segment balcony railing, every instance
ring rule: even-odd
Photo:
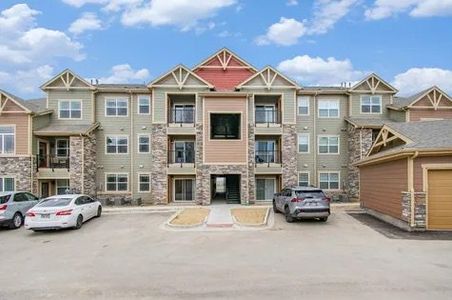
[[[168,161],[168,165],[178,165],[178,163],[181,167],[187,164],[192,164],[194,168],[195,164],[195,151],[193,150],[172,150],[167,154],[169,154]]]
[[[281,162],[281,152],[278,150],[269,150],[265,151],[257,150],[255,152],[255,164],[258,165],[266,164],[269,166],[272,164],[280,164]]]
[[[48,168],[52,169],[52,171],[55,169],[68,169],[69,171],[69,164],[70,160],[69,157],[59,157],[51,155],[38,155],[36,156],[37,160],[37,170],[38,172],[40,168]]]
[[[195,120],[195,108],[193,107],[185,107],[183,108],[174,108],[170,110],[170,123],[177,124],[178,124],[182,127],[185,124],[193,124],[194,126]]]
[[[276,109],[270,109],[272,110],[266,109],[260,109],[256,108],[255,111],[255,123],[258,124],[267,124],[268,127],[271,124],[279,124],[280,122],[280,115],[278,110]]]

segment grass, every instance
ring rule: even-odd
[[[239,223],[247,225],[258,225],[264,223],[267,214],[268,208],[235,208],[230,210],[232,215]]]
[[[180,213],[172,220],[171,220],[170,224],[175,225],[195,225],[203,223],[208,214],[209,214],[210,210],[205,208],[186,208]]]

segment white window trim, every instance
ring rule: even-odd
[[[55,157],[62,158],[69,157],[70,151],[70,140],[65,138],[57,138],[55,141]],[[68,156],[59,156],[58,153],[58,149],[60,149],[58,146],[58,141],[62,141],[61,140],[67,141],[68,145],[67,150]],[[64,148],[60,148],[62,149]]]
[[[255,179],[256,183],[255,191],[256,199],[255,201],[260,203],[264,202],[268,202],[273,200],[273,198],[271,199],[258,200],[257,197],[257,181],[258,179],[265,180],[273,180],[274,186],[274,190],[276,194],[277,188],[277,178],[275,177],[261,177],[257,176]]]
[[[125,172],[107,172],[103,175],[105,175],[104,186],[104,191],[105,193],[114,194],[122,194],[129,193],[130,191],[130,186],[129,173]],[[107,179],[109,175],[126,175],[127,177],[127,190],[123,191],[109,191],[107,188]]]
[[[310,134],[308,133],[299,133],[297,136],[297,153],[302,154],[310,154],[311,151],[310,150],[311,147],[309,146],[311,145],[310,138]],[[308,151],[306,152],[300,152],[299,150],[300,140],[300,136],[306,136],[308,140]]]
[[[300,174],[307,174],[308,176],[308,188],[311,184],[311,178],[310,171],[299,171],[298,174],[298,179],[297,177],[298,181],[297,183],[299,186],[300,178]]]
[[[105,97],[104,104],[104,116],[108,118],[117,118],[115,117],[123,118],[127,118],[129,115],[129,98],[125,97]],[[120,100],[124,100],[127,102],[126,111],[127,109],[127,114],[125,115],[116,115],[118,114],[112,115],[108,115],[107,112],[107,102],[111,100],[115,100],[116,101]],[[116,105],[116,109],[118,108]]]
[[[318,99],[317,112],[318,118],[323,119],[339,119],[340,117],[341,112],[340,105],[341,104],[339,99]],[[338,103],[338,114],[337,118],[335,115],[334,117],[330,116],[324,117],[326,116],[320,116],[320,104],[318,104],[322,101],[333,101]]]
[[[297,96],[297,116],[310,116],[310,97],[308,96]],[[307,114],[301,114],[299,113],[299,109],[300,105],[299,104],[299,100],[302,98],[306,98],[307,100]]]
[[[172,184],[173,192],[172,198],[173,202],[178,203],[190,203],[196,201],[196,178],[192,177],[177,177],[172,180]],[[186,180],[188,179],[192,180],[195,182],[194,191],[193,189],[194,195],[194,199],[192,200],[175,200],[176,193],[175,192],[175,184],[176,180]]]
[[[137,95],[137,114],[140,115],[150,115],[151,113],[151,99],[150,95]],[[148,113],[140,113],[140,98],[147,98],[148,101],[149,111]]]
[[[104,140],[105,144],[105,155],[128,155],[130,151],[129,135],[117,135],[111,134],[113,135],[106,135]],[[109,137],[122,138],[126,138],[127,140],[127,152],[125,153],[108,153],[107,150],[108,145],[107,140]]]
[[[137,153],[142,154],[147,154],[151,152],[151,139],[150,134],[138,134],[137,137]],[[149,150],[146,152],[144,152],[140,151],[140,137],[147,137],[149,140],[148,147],[149,145]]]
[[[383,114],[382,100],[382,96],[380,95],[361,95],[360,98],[360,112],[361,114],[372,115],[379,115]],[[362,107],[363,109],[363,97],[366,97],[364,96],[375,97],[379,97],[379,101],[380,111],[379,113],[369,112],[363,112]]]
[[[320,155],[340,155],[341,142],[341,138],[340,135],[318,135],[317,138],[317,154]],[[323,138],[321,137],[325,137],[329,138],[332,137],[336,137],[338,140],[338,152],[336,153],[320,153],[320,138]]]
[[[83,118],[83,103],[82,99],[61,99],[59,100],[58,101],[58,120],[82,120]],[[60,115],[61,102],[80,102],[80,118],[71,118],[73,117],[67,118],[62,118]]]
[[[0,190],[0,192],[4,192],[5,183],[4,182],[5,179],[13,179],[14,185],[14,190],[12,192],[18,191],[17,190],[17,186],[16,177],[14,176],[10,176],[6,175],[4,176],[0,176],[0,180],[4,181],[3,182],[2,185],[2,189],[4,190]]]
[[[338,189],[324,189],[322,190],[333,191],[340,191],[341,189],[341,172],[339,171],[333,171],[323,170],[318,172],[318,186],[320,189],[320,183],[321,185],[320,179],[320,175],[324,173],[328,173],[329,174],[334,173],[338,174]]]
[[[17,135],[16,124],[9,124],[11,125],[6,124],[2,124],[0,127],[12,127],[14,130],[14,148],[12,153],[4,153],[0,152],[0,157],[7,156],[12,156],[16,155],[17,145]],[[4,149],[4,144],[3,147]]]
[[[151,173],[137,173],[137,189],[138,193],[147,193],[151,191]],[[149,189],[147,190],[141,190],[141,185],[140,176],[143,176],[141,175],[145,175],[149,176]]]

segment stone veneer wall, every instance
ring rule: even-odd
[[[195,202],[200,205],[205,205],[210,203],[210,191],[203,187],[204,183],[200,180],[203,175],[202,169],[203,153],[203,127],[202,123],[196,123],[196,142],[195,153],[196,175],[196,181],[195,185],[196,189],[195,197]],[[210,181],[209,184],[210,186]]]
[[[168,146],[167,131],[166,133],[167,125],[165,124],[153,124],[152,128],[151,141],[151,150],[153,161],[151,171],[152,174],[151,179],[151,195],[153,204],[168,204],[168,178],[167,174]]]
[[[426,192],[414,192],[414,224],[413,228],[417,228],[424,229],[426,228]],[[411,200],[412,192],[402,192],[401,200],[402,208],[402,219],[407,222],[410,227],[411,225]]]
[[[255,166],[255,142],[254,125],[249,123],[248,128],[248,203],[250,204],[254,204],[256,200],[256,189]]]
[[[73,192],[86,194],[95,197],[96,195],[96,172],[97,168],[96,157],[96,138],[94,134],[87,136],[70,136],[70,165],[69,167],[70,187]]]
[[[96,141],[97,143],[96,137],[93,133],[87,137],[84,137],[84,167],[83,165],[84,171],[84,188],[83,190],[85,194],[92,196],[96,196],[96,172],[97,168],[96,149]]]
[[[292,186],[296,186],[298,184],[297,169],[297,134],[295,125],[290,125],[284,124],[283,127],[282,143],[281,147],[282,151],[282,187]]]
[[[0,157],[0,177],[15,177],[15,189],[18,191],[28,191],[32,192],[32,175],[33,157]]]
[[[73,193],[82,193],[82,184],[83,180],[82,171],[82,154],[83,152],[82,137],[78,136],[70,136],[70,161],[69,166],[70,188]]]
[[[347,193],[350,200],[359,200],[359,168],[352,166],[353,163],[358,161],[366,155],[372,145],[372,129],[364,129],[356,128],[350,124],[348,126],[348,151],[349,155],[348,164],[348,182],[346,188]]]

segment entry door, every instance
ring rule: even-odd
[[[428,229],[439,230],[452,230],[452,170],[429,170],[428,175]]]
[[[41,185],[41,196],[42,198],[46,198],[50,196],[49,183],[47,182],[42,182]]]
[[[275,191],[276,184],[276,180],[273,178],[260,178],[256,179],[256,200],[261,201],[271,201],[273,198]]]
[[[39,142],[39,148],[38,152],[39,156],[39,167],[43,167],[44,168],[48,167],[48,160],[47,143],[43,142]]]

